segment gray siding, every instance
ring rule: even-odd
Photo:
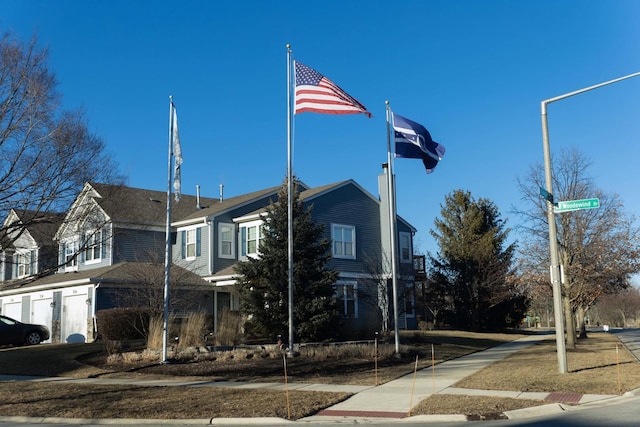
[[[126,261],[133,262],[163,262],[165,256],[166,236],[164,232],[145,230],[115,229],[113,239],[114,244],[113,251],[113,264]],[[92,266],[103,266],[106,264],[93,264]]]
[[[343,272],[370,273],[370,269],[367,265],[369,259],[379,262],[381,249],[380,232],[380,217],[378,203],[370,198],[354,185],[348,184],[325,195],[314,198],[311,202],[313,206],[312,216],[315,222],[325,225],[325,238],[331,240],[331,224],[336,223],[346,225],[355,226],[356,232],[356,260],[332,258],[327,267]]]
[[[176,236],[176,243],[172,248],[172,259],[174,263],[190,271],[199,275],[204,275],[208,274],[210,253],[209,234],[209,225],[197,227],[200,235],[197,240],[196,251],[196,257],[192,260],[184,258],[184,230],[178,230]]]
[[[221,215],[215,217],[213,232],[213,246],[215,255],[213,261],[213,273],[220,271],[233,265],[238,262],[239,240],[238,232],[239,228],[236,225],[235,242],[235,259],[221,258],[218,255],[218,223],[233,223],[233,218],[238,218],[265,207],[269,205],[271,201],[277,201],[277,195],[271,195],[269,196],[260,198],[255,201],[226,212]]]

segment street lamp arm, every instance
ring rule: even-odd
[[[570,97],[576,95],[595,89],[624,80],[628,79],[633,77],[640,76],[640,72],[636,72],[628,75],[611,80],[598,84],[561,95],[545,100],[541,101],[541,110],[543,115],[546,115],[546,108],[547,104]]]

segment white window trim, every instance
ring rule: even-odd
[[[23,278],[28,277],[34,274],[36,260],[31,258],[33,252],[29,249],[17,249],[15,253],[16,265],[16,278]],[[25,271],[21,272],[21,266],[24,266],[24,270]],[[20,262],[21,258],[26,262],[23,263]]]
[[[405,232],[400,232],[399,235],[399,254],[400,262],[405,263],[412,263],[412,256],[411,237],[411,233]],[[403,252],[403,244],[402,246],[403,237],[406,237],[407,239],[409,254],[408,258],[405,258],[402,256]]]
[[[337,295],[337,286],[348,286],[352,287],[353,291],[354,312],[352,318],[348,312],[348,305],[346,295],[348,294],[343,292],[343,297],[341,301],[338,301],[338,304],[343,306],[339,310],[341,316],[346,317],[357,319],[359,317],[358,296],[358,288],[357,281],[350,281],[338,280],[335,284]]]
[[[356,230],[355,226],[342,224],[332,223],[331,226],[332,256],[335,258],[345,259],[349,259],[356,260]],[[343,253],[341,254],[336,254],[335,249],[334,231],[337,227],[348,230],[351,230],[351,234],[352,240],[351,239],[352,247],[351,254],[347,255]],[[342,247],[344,253],[344,241],[342,241]]]
[[[239,259],[243,259],[245,260],[250,257],[253,258],[258,258],[260,254],[260,242],[263,237],[263,231],[264,221],[260,220],[257,220],[239,224],[238,233],[239,233],[238,244],[238,249]],[[242,251],[242,245],[247,243],[246,234],[243,242],[242,235],[242,229],[252,228],[250,227],[257,227],[256,244],[256,252],[243,254]]]
[[[102,254],[104,242],[103,237],[103,230],[95,230],[91,232],[86,234],[87,237],[86,242],[84,242],[85,247],[83,253],[84,251],[84,259],[83,263],[86,265],[96,264],[102,262]],[[97,247],[98,252],[98,256],[91,259],[87,259],[87,254],[88,256],[90,250],[93,255]],[[95,239],[99,234],[99,240],[94,247]]]
[[[184,247],[184,260],[191,261],[197,259],[197,226],[193,226],[195,227],[190,227],[180,230],[186,232],[184,233],[185,241],[181,243]],[[190,244],[188,238],[189,232],[193,232],[194,241]],[[188,255],[189,251],[189,245],[193,245],[193,255],[191,256]]]
[[[63,255],[62,263],[64,264],[64,271],[67,272],[74,271],[78,271],[78,254],[79,256],[78,247],[78,238],[72,238],[64,241],[64,245],[65,251]],[[74,260],[70,263],[68,263],[68,253]],[[72,245],[73,247],[71,252],[68,251],[69,245]]]
[[[235,224],[231,223],[224,223],[220,222],[222,223],[218,223],[218,257],[228,259],[235,259],[235,255],[236,245],[235,238],[236,234],[235,229]],[[231,227],[230,237],[231,235],[230,248],[230,254],[223,254],[223,244],[224,242],[222,238],[223,230],[224,227]]]

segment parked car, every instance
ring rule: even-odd
[[[36,345],[50,338],[50,331],[45,325],[29,324],[23,323],[9,317],[0,314],[0,345]]]

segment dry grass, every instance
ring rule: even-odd
[[[257,390],[219,389],[207,388],[203,394],[202,389],[182,387],[139,387],[104,385],[59,384],[26,382],[1,382],[0,387],[3,398],[0,402],[0,414],[7,416],[56,417],[83,418],[143,418],[166,419],[191,419],[245,417],[275,417],[295,419],[310,415],[347,397],[346,393],[300,392],[289,392],[289,404],[284,392]]]
[[[169,391],[163,387],[133,387],[60,383],[0,382],[0,394],[11,397],[0,403],[0,415],[40,415],[89,418],[210,418],[272,416],[286,418],[290,408],[292,420],[304,417],[344,399],[348,395],[340,393],[291,392],[289,408],[284,392],[209,388],[203,393],[201,388],[174,387]],[[123,347],[118,360],[110,363],[103,343],[48,345],[0,350],[0,373],[9,374],[79,377],[129,377],[155,379],[175,377],[213,381],[283,382],[283,354],[272,349],[190,354],[185,349],[180,363],[160,364],[157,351]],[[579,341],[577,350],[568,352],[569,374],[558,374],[555,341],[551,334],[547,340],[500,361],[459,382],[455,387],[506,390],[616,394],[640,387],[640,365],[619,345],[615,336],[603,333],[591,333],[589,339]],[[403,360],[397,360],[391,354],[392,342],[380,343],[378,355],[378,382],[382,383],[412,372],[417,354],[420,368],[431,367],[432,352],[437,363],[516,339],[523,335],[505,334],[482,334],[454,331],[413,331],[402,334]],[[287,361],[289,382],[308,382],[340,384],[375,385],[373,344],[332,347],[325,346],[307,347],[301,356]],[[421,402],[411,410],[411,415],[456,413],[491,419],[503,411],[543,404],[542,401],[446,395],[435,395]]]
[[[476,389],[501,390],[533,392],[561,392],[587,394],[604,394],[617,395],[640,387],[640,365],[630,353],[620,345],[616,337],[605,333],[591,333],[588,340],[580,340],[576,349],[567,351],[568,374],[558,374],[558,361],[554,336],[536,345],[495,363],[456,383],[453,387]],[[491,418],[505,411],[541,405],[547,403],[543,401],[476,396],[434,395],[424,400],[412,410],[412,415],[425,414],[462,414],[484,418]]]
[[[501,361],[495,363],[457,383],[455,387],[497,390],[539,391],[543,392],[554,391],[595,394],[618,394],[640,387],[640,366],[632,355],[620,345],[616,337],[606,333],[591,333],[587,340],[580,340],[575,350],[567,350],[567,365],[569,374],[558,374],[558,360],[553,336],[532,348],[517,353]],[[508,375],[504,373],[518,373]]]

